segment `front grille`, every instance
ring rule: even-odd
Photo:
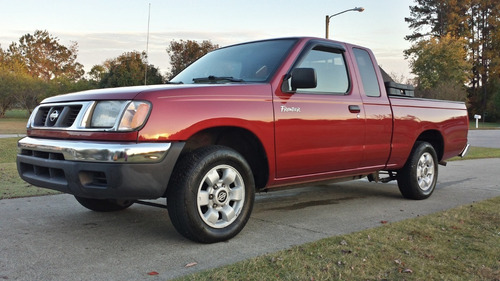
[[[82,107],[81,105],[79,106],[71,106],[69,107],[69,111],[66,119],[64,125],[68,127],[72,126],[78,115]]]
[[[30,156],[34,157],[39,158],[54,160],[65,160],[64,155],[61,153],[48,152],[25,149],[22,149],[21,151],[21,155]]]
[[[71,127],[75,121],[80,112],[82,108],[82,104],[75,104],[59,105],[60,104],[52,106],[40,106],[33,120],[33,127],[53,127],[64,128]]]
[[[50,152],[28,149],[21,149],[19,154],[23,156],[22,160],[20,162],[20,171],[23,176],[33,179],[44,181],[56,182],[60,184],[67,184],[67,180],[63,169],[59,168],[61,162],[66,160],[62,153],[54,152]],[[80,171],[78,175],[81,185],[87,188],[107,188],[108,184],[108,179],[105,172],[97,171]]]
[[[41,166],[34,164],[24,163],[20,163],[20,172],[23,176],[33,178],[44,180],[49,180],[61,183],[67,183],[65,175],[64,170],[58,168],[54,168]]]

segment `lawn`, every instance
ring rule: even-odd
[[[18,176],[16,164],[17,145],[16,145],[18,138],[5,138],[0,140],[0,199],[45,195],[52,194],[56,194],[57,192],[51,190],[35,187],[25,182]]]
[[[500,197],[481,202],[463,206],[431,215],[389,224],[385,224],[380,227],[346,235],[332,237],[251,259],[227,266],[187,276],[176,280],[500,280],[500,218],[499,213]]]
[[[479,121],[477,129],[482,130],[500,129],[500,123],[496,122],[485,122]],[[469,129],[474,130],[476,130],[476,124],[475,120],[471,120],[469,124]]]
[[[460,160],[475,159],[496,158],[500,158],[500,149],[496,148],[473,147],[472,147],[470,147],[468,154],[463,158],[462,158],[458,156],[452,158],[446,161],[455,161]]]
[[[10,110],[6,112],[6,116],[0,119],[0,134],[19,134],[21,135],[26,134],[26,125],[29,117],[26,110]]]

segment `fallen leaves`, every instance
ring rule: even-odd
[[[413,271],[411,269],[407,268],[403,270],[402,273],[413,273]]]
[[[192,263],[188,263],[183,267],[186,268],[190,268],[195,266],[199,263],[195,262],[190,262]],[[147,275],[151,276],[155,276],[159,275],[159,272],[155,271],[150,271],[152,272],[148,272]]]
[[[197,265],[197,262],[192,262],[187,264],[186,263],[185,268],[189,268]]]
[[[413,270],[409,268],[405,268],[405,263],[399,259],[397,259],[393,261],[401,267],[398,268],[398,272],[403,273],[409,273],[409,274],[413,273]]]

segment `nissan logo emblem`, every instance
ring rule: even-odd
[[[227,193],[224,191],[223,191],[219,193],[217,199],[218,197],[218,201],[222,203],[226,200],[227,196]]]
[[[49,117],[51,122],[54,122],[59,116],[59,112],[56,110],[52,111],[52,112]]]

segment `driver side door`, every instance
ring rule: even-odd
[[[315,71],[317,80],[316,87],[304,89],[288,90],[291,86],[290,81],[285,81],[282,89],[278,91],[274,98],[276,162],[276,170],[277,178],[285,178],[318,174],[337,174],[358,168],[362,161],[365,137],[365,121],[362,102],[357,88],[353,84],[349,74],[348,61],[342,47],[336,45],[330,46],[323,43],[308,46],[293,68],[311,68]]]

